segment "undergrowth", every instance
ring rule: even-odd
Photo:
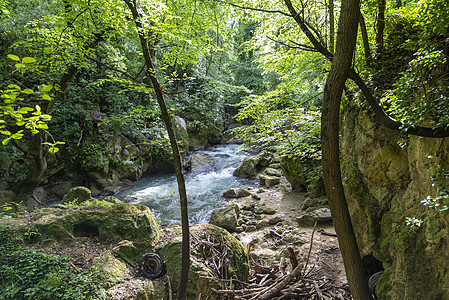
[[[67,258],[57,256],[30,249],[26,249],[12,242],[11,235],[11,226],[0,226],[0,299],[31,299],[35,300],[46,299],[100,299],[104,298],[104,291],[101,287],[100,278],[101,278],[95,268],[81,274],[68,262]]]

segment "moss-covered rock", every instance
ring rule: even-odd
[[[372,255],[381,262],[386,270],[379,280],[377,288],[378,299],[449,299],[448,283],[449,279],[449,223],[447,211],[439,212],[424,205],[420,202],[428,196],[436,197],[440,191],[449,186],[448,179],[441,175],[449,170],[449,139],[437,139],[409,137],[406,148],[396,132],[378,126],[357,107],[348,107],[345,113],[342,138],[342,177],[353,224],[362,256]],[[412,217],[423,220],[421,227],[406,225],[406,219]]]
[[[244,159],[241,165],[240,165],[234,170],[233,175],[238,177],[247,178],[254,178],[257,174],[257,166],[258,160],[254,158],[244,158]]]
[[[191,240],[191,252],[189,281],[187,295],[193,299],[197,299],[200,294],[203,299],[209,297],[213,299],[217,297],[213,289],[219,289],[221,285],[219,278],[236,278],[241,281],[248,281],[250,276],[249,262],[243,245],[228,232],[222,228],[209,224],[199,224],[191,227],[190,231],[193,237]],[[167,270],[167,274],[171,277],[172,286],[175,291],[179,288],[179,280],[181,272],[181,230],[179,226],[171,226],[171,236],[175,237],[172,241],[165,241],[158,251],[166,264]],[[216,262],[224,257],[222,268],[217,271],[216,266],[222,265]]]
[[[82,186],[78,186],[70,189],[68,193],[64,195],[61,203],[64,204],[70,202],[82,203],[83,202],[89,200],[93,200],[91,193],[91,191],[87,188]]]
[[[36,232],[34,240],[49,240],[58,241],[76,238],[77,237],[97,237],[102,240],[109,241],[134,240],[145,243],[149,246],[154,245],[159,240],[159,225],[150,209],[146,207],[137,207],[130,204],[120,203],[105,207],[96,206],[70,207],[59,205],[49,208],[41,209],[14,219],[5,220],[5,225],[12,225],[19,239],[26,232]]]

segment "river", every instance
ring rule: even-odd
[[[225,206],[226,200],[221,194],[229,188],[235,188],[255,186],[256,182],[253,180],[236,177],[232,175],[234,170],[240,165],[244,158],[250,156],[245,152],[240,150],[241,146],[233,144],[215,146],[205,150],[192,152],[191,155],[198,153],[202,153],[210,155],[215,160],[214,170],[206,173],[192,174],[188,172],[184,172],[188,200],[189,220],[191,224],[203,223],[208,222],[212,210]],[[131,186],[123,189],[118,192],[114,197],[127,200],[132,199],[130,203],[135,204],[143,204],[152,209],[157,218],[161,218],[162,224],[175,223],[180,224],[180,205],[176,178],[174,174],[154,174],[143,178]]]

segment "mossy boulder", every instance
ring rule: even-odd
[[[59,241],[67,240],[79,237],[97,237],[101,240],[113,242],[124,240],[132,240],[147,244],[149,246],[154,245],[159,240],[159,224],[149,208],[142,206],[137,207],[130,204],[122,203],[117,203],[106,207],[102,206],[84,206],[80,207],[74,206],[70,207],[63,205],[58,205],[48,208],[41,209],[14,219],[4,220],[4,225],[12,225],[19,238],[26,232],[35,232],[34,240]]]
[[[64,195],[61,203],[63,204],[71,202],[81,203],[88,200],[93,200],[91,192],[87,187],[79,186],[70,189],[68,193]]]
[[[233,175],[238,177],[247,178],[254,178],[257,174],[257,167],[258,159],[252,158],[244,158],[243,162],[234,170]]]
[[[240,210],[239,206],[235,203],[229,203],[226,207],[214,210],[211,215],[210,219],[210,223],[233,232],[237,231],[238,221]]]
[[[242,244],[227,231],[217,226],[210,224],[199,224],[191,227],[190,231],[192,235],[191,242],[191,249],[189,281],[187,293],[189,299],[197,299],[201,293],[201,298],[207,298],[214,299],[218,297],[212,289],[220,289],[221,285],[219,278],[236,278],[241,281],[247,282],[250,277],[250,271],[248,257]],[[167,274],[170,276],[173,290],[176,291],[179,287],[179,280],[181,272],[181,250],[182,246],[181,239],[181,230],[179,226],[171,226],[173,240],[165,242],[158,251],[166,264],[167,270]],[[217,269],[219,259],[222,259],[222,268]]]

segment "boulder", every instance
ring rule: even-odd
[[[228,189],[223,193],[223,197],[228,198],[237,198],[238,196],[238,195],[234,188],[230,188]]]
[[[95,237],[100,240],[110,242],[126,240],[134,240],[141,244],[144,243],[148,246],[154,245],[159,240],[159,226],[156,219],[150,209],[144,206],[136,206],[124,203],[120,203],[109,206],[81,206],[83,207],[72,206],[68,207],[60,204],[47,208],[37,210],[29,214],[22,215],[17,218],[4,220],[4,225],[11,225],[20,239],[25,239],[30,229],[36,230],[39,234],[28,240],[33,241],[38,241],[42,240],[55,242],[60,241],[68,241],[78,238]]]
[[[328,203],[328,201],[327,197],[314,198],[308,197],[300,204],[300,209],[304,211],[314,209],[323,207],[327,207]]]
[[[329,208],[320,208],[302,213],[296,218],[299,224],[303,225],[307,225],[309,226],[314,224],[315,222],[322,223],[328,222],[332,220],[331,213]]]
[[[250,193],[247,189],[243,188],[239,188],[238,192],[237,193],[237,198],[241,198],[246,197],[251,195],[251,191]]]
[[[279,177],[262,174],[260,174],[259,177],[259,182],[260,184],[268,187],[272,187],[276,185],[280,182],[280,178]]]
[[[233,173],[234,176],[245,178],[254,178],[257,174],[257,166],[258,160],[254,158],[245,158],[240,166],[239,165]]]
[[[70,202],[74,202],[78,203],[78,204],[88,200],[93,200],[91,193],[91,192],[87,187],[79,186],[78,187],[74,187],[70,189],[68,193],[64,195],[61,203],[64,204]]]
[[[191,243],[189,284],[187,288],[187,299],[218,299],[219,297],[215,291],[221,289],[221,278],[226,279],[233,277],[243,282],[247,282],[250,277],[249,261],[244,247],[238,240],[225,230],[211,224],[197,224],[190,228],[191,234],[196,237]],[[181,230],[179,226],[171,226],[173,231],[172,235],[175,240],[167,241],[157,250],[166,263],[167,273],[171,279],[171,283],[174,293],[178,290],[180,284],[179,280],[181,272],[181,249],[182,244],[181,235]],[[217,268],[222,260],[229,264],[225,271],[229,274],[223,274],[223,268]]]
[[[268,175],[277,177],[281,177],[282,175],[282,171],[278,169],[273,168],[269,168],[269,167],[265,169],[264,172],[265,173]]]
[[[201,153],[197,153],[189,157],[186,163],[187,168],[190,172],[195,174],[198,173],[209,172],[214,170],[214,166],[215,162],[213,158],[210,156],[206,154]]]
[[[232,232],[236,232],[238,225],[238,220],[240,212],[239,206],[235,203],[229,203],[226,207],[212,211],[211,217],[209,222],[215,225],[223,228],[228,230]]]

